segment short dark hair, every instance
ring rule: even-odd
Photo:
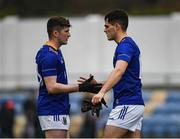
[[[69,20],[63,17],[59,16],[54,16],[50,18],[47,23],[47,30],[49,38],[50,38],[52,33],[55,28],[60,27],[70,27],[71,26]]]
[[[125,10],[120,9],[116,9],[116,10],[111,11],[105,15],[104,21],[105,20],[106,22],[106,20],[110,23],[112,24],[117,23],[119,23],[121,26],[123,31],[126,31],[128,26],[128,16],[127,12],[123,11]]]

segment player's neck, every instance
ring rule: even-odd
[[[52,47],[56,50],[58,50],[60,47],[59,43],[54,40],[50,39],[48,42],[50,45]]]
[[[127,37],[127,32],[124,32],[117,34],[117,36],[115,40],[116,44],[117,43],[121,42],[123,38]]]

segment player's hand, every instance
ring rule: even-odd
[[[102,84],[92,84],[91,81],[93,80],[93,76],[90,76],[90,78],[86,80],[81,84],[79,84],[79,92],[85,92],[98,93],[102,87]]]
[[[101,90],[102,86],[102,84],[92,84],[91,81],[93,80],[93,76],[91,75],[89,79],[85,80],[82,84],[79,84],[79,92],[87,92],[96,94]],[[100,102],[103,104],[104,104],[105,107],[108,107],[103,97]]]
[[[78,77],[80,78],[76,81],[80,84],[81,84],[87,80],[89,80],[87,78],[83,77]],[[97,82],[94,78],[89,82],[92,84],[97,84]],[[93,75],[91,73],[89,78],[91,78]]]
[[[93,96],[92,99],[92,103],[95,105],[101,102],[104,96],[104,93],[100,92],[99,93]]]
[[[86,99],[82,101],[81,111],[84,112],[92,111],[91,112],[92,116],[96,115],[98,118],[100,114],[100,110],[102,110],[102,105],[103,104],[99,103],[95,105],[92,104],[91,99]]]

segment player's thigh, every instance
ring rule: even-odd
[[[104,132],[104,138],[120,138],[124,136],[128,131],[128,130],[123,128],[107,125],[106,126]]]
[[[129,131],[124,135],[124,138],[141,138],[141,131],[136,129],[136,131],[135,132]]]
[[[48,138],[67,138],[68,134],[68,131],[66,130],[54,129],[52,130],[46,130],[45,133],[45,137]]]
[[[46,138],[66,138],[68,136],[68,132],[70,124],[70,120],[69,115],[50,115],[46,116],[38,116],[42,130],[46,132],[45,133]]]

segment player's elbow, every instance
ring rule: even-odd
[[[54,89],[52,87],[48,87],[47,90],[48,90],[48,94],[53,94],[54,93]]]
[[[53,85],[49,85],[48,87],[47,85],[48,94],[54,94],[56,91],[56,87]]]

